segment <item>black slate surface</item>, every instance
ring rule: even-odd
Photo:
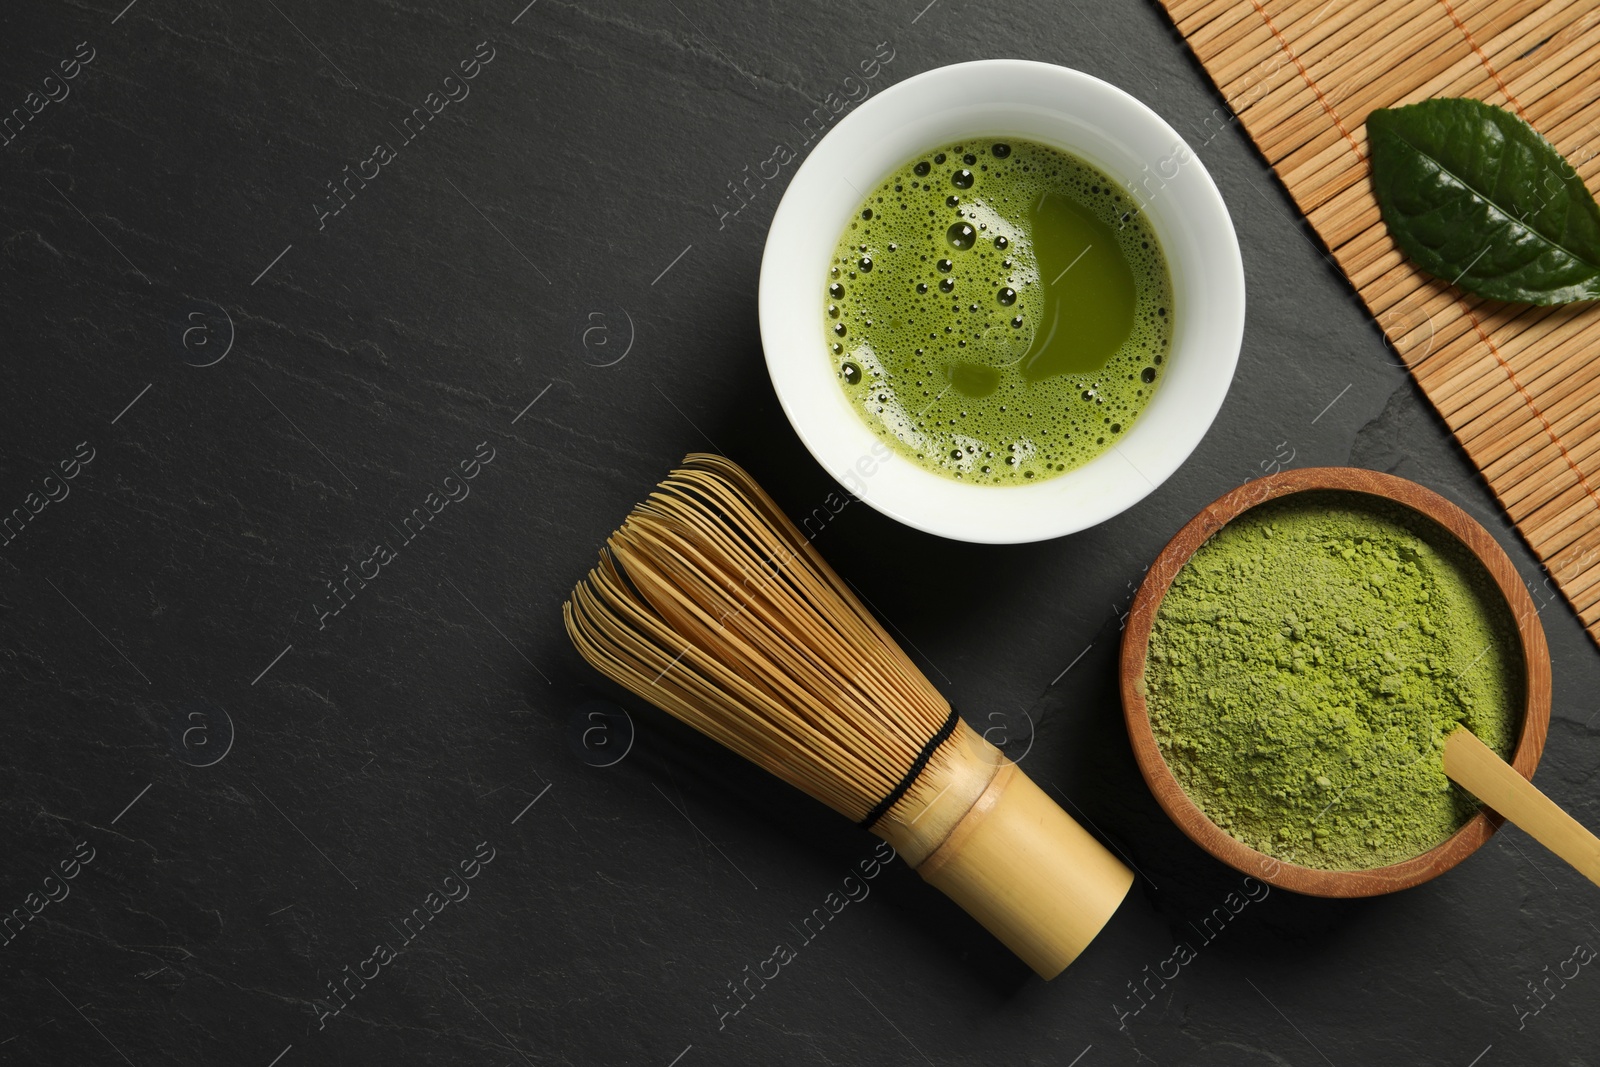
[[[1133,767],[1112,682],[1119,618],[1144,565],[1196,509],[1246,478],[1278,467],[1351,463],[1410,476],[1458,501],[1502,540],[1541,604],[1555,664],[1555,714],[1539,784],[1589,825],[1600,824],[1600,658],[1322,253],[1159,9],[1141,0],[770,4],[475,1],[467,4],[29,0],[0,9],[0,114],[13,116],[0,157],[0,514],[28,510],[0,547],[0,668],[4,697],[0,907],[13,910],[0,947],[0,1060],[19,1063],[935,1064],[1589,1064],[1600,983],[1575,946],[1600,947],[1600,894],[1513,828],[1439,881],[1388,898],[1341,904],[1271,892],[1206,940],[1197,929],[1241,882],[1163,819]],[[1248,278],[1249,318],[1238,374],[1218,422],[1179,475],[1118,520],[1061,541],[1006,549],[953,544],[906,530],[856,503],[822,530],[817,544],[873,600],[937,684],[1141,868],[1136,891],[1098,941],[1062,978],[1045,985],[902,864],[891,864],[743,1007],[732,991],[874,848],[875,840],[598,679],[567,646],[558,605],[628,508],[685,452],[716,447],[748,465],[792,512],[807,512],[834,489],[783,421],[760,360],[754,289],[765,228],[792,166],[735,214],[726,184],[757,168],[866,58],[885,53],[870,92],[946,62],[1007,55],[1067,64],[1113,81],[1152,105],[1193,143],[1233,212]],[[477,53],[476,76],[408,141],[401,123]],[[1198,952],[1146,1002],[1133,992],[1181,940]],[[347,204],[330,198],[346,167],[371,176]],[[446,490],[422,533],[397,529]],[[345,604],[329,585],[378,570]]]

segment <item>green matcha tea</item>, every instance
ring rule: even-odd
[[[1254,849],[1305,866],[1338,871],[1382,866],[1419,855],[1447,839],[1479,809],[1476,800],[1445,777],[1441,752],[1446,734],[1463,724],[1505,759],[1515,747],[1525,695],[1518,633],[1504,599],[1479,561],[1447,531],[1411,510],[1359,494],[1307,491],[1261,505],[1233,520],[1203,545],[1174,579],[1152,626],[1144,683],[1151,724],[1164,758],[1186,792],[1216,825]]]
[[[898,168],[864,199],[836,248],[825,285],[824,321],[837,375],[856,409],[879,435],[926,468],[969,482],[1010,485],[1050,477],[1089,461],[1127,432],[1157,385],[1172,336],[1173,309],[1169,274],[1154,232],[1127,193],[1093,166],[1059,150],[1023,140],[973,139],[931,150]]]

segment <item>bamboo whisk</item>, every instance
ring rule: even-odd
[[[1046,979],[1058,974],[1098,932],[1131,885],[1132,874],[958,716],[788,518],[744,470],[723,457],[696,453],[630,514],[562,610],[569,634],[581,654],[602,673],[885,839],[920,873],[962,905]]]

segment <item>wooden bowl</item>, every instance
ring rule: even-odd
[[[1422,883],[1455,866],[1488,840],[1503,820],[1487,810],[1479,812],[1443,843],[1418,856],[1382,867],[1343,871],[1315,869],[1275,858],[1245,845],[1213,823],[1183,789],[1163,757],[1153,732],[1141,686],[1152,625],[1165,595],[1179,571],[1201,545],[1233,518],[1264,502],[1307,490],[1339,490],[1382,498],[1424,515],[1451,533],[1472,552],[1494,579],[1516,622],[1524,665],[1525,702],[1521,732],[1510,763],[1522,776],[1532,779],[1548,733],[1551,696],[1551,671],[1547,643],[1534,604],[1509,558],[1488,532],[1452,502],[1417,484],[1391,475],[1354,468],[1330,467],[1290,470],[1246,483],[1207,506],[1176,534],[1149,569],[1133,603],[1123,637],[1120,679],[1126,723],[1138,765],[1161,807],[1190,838],[1213,855],[1238,870],[1284,889],[1324,897],[1360,897],[1392,892]]]

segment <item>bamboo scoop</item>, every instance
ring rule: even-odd
[[[850,589],[746,472],[721,456],[693,455],[627,518],[563,609],[568,632],[581,654],[602,673],[888,841],[912,868],[969,912],[1045,979],[1052,978],[1076,957],[1114,912],[1131,886],[1133,874],[998,750],[959,718]]]
[[[1459,726],[1446,737],[1443,753],[1444,770],[1447,776],[1502,816],[1519,827],[1590,880],[1600,886],[1600,840],[1501,758],[1468,729]]]

